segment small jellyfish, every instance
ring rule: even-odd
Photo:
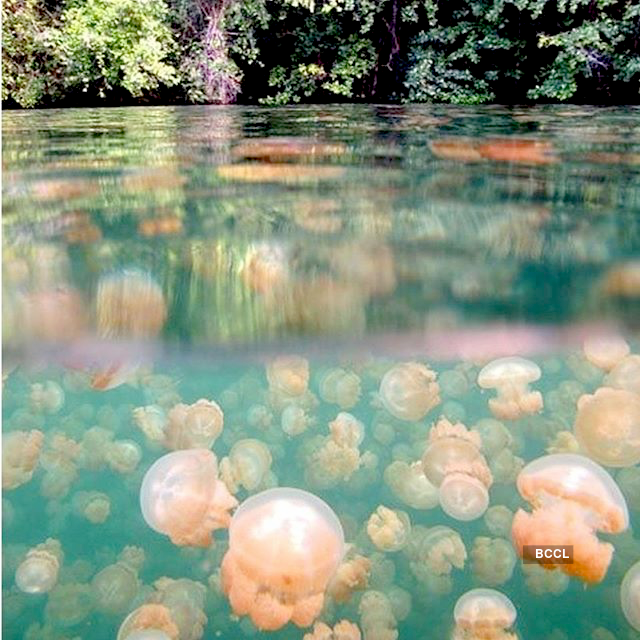
[[[84,518],[93,524],[102,524],[107,520],[110,514],[111,502],[109,496],[105,493],[94,491],[81,491],[74,495],[72,501],[73,508],[76,514]]]
[[[609,371],[613,368],[630,353],[630,347],[624,338],[617,336],[597,336],[586,339],[583,344],[583,352],[586,359],[595,366],[605,371]]]
[[[220,463],[220,476],[231,493],[235,494],[241,487],[250,492],[261,488],[268,476],[272,462],[272,457],[268,446],[259,440],[251,439],[243,439],[236,442],[231,449],[228,457],[223,458]]]
[[[247,412],[247,422],[249,426],[260,430],[261,431],[265,431],[269,429],[273,420],[273,414],[269,408],[263,405],[257,404],[250,407]]]
[[[40,464],[46,472],[41,481],[40,494],[49,499],[64,497],[70,489],[71,485],[77,476],[77,464],[81,457],[83,448],[81,444],[59,433],[53,433],[45,449],[40,457]]]
[[[135,471],[142,458],[142,449],[134,440],[116,440],[108,446],[105,452],[105,460],[112,471],[125,475]]]
[[[171,450],[178,450],[198,448],[210,449],[223,430],[223,412],[217,403],[203,398],[191,405],[179,404],[173,407],[169,413],[164,431],[164,445]]]
[[[223,559],[221,571],[223,589],[236,615],[249,615],[253,623],[261,630],[277,630],[290,621],[301,627],[309,626],[322,611],[327,585],[341,562],[344,552],[344,538],[342,528],[336,515],[327,504],[312,494],[297,489],[279,488],[259,493],[244,501],[233,516],[229,530],[229,549]]]
[[[309,376],[309,364],[306,359],[298,356],[280,356],[267,365],[266,373],[270,391],[277,396],[299,397],[308,390]]]
[[[517,420],[523,416],[539,412],[544,407],[541,392],[529,390],[529,384],[539,379],[541,375],[540,368],[532,361],[519,357],[507,357],[491,361],[479,372],[477,380],[479,386],[484,389],[496,389],[497,397],[489,399],[489,408],[496,418],[506,420]]]
[[[307,430],[310,425],[314,422],[314,418],[308,415],[307,411],[302,407],[293,404],[284,408],[281,415],[281,427],[283,432],[289,436],[294,437],[303,433]]]
[[[40,430],[14,431],[2,434],[2,490],[8,490],[14,489],[30,481],[38,462],[44,440],[44,434]]]
[[[491,535],[500,537],[509,538],[511,534],[512,522],[514,515],[510,509],[504,505],[495,505],[488,508],[484,515],[483,519],[484,523]]]
[[[178,628],[178,640],[200,640],[204,633],[204,629],[207,623],[207,617],[204,611],[205,607],[206,587],[198,582],[188,579],[173,579],[166,577],[161,577],[153,583],[155,590],[148,598],[148,602],[163,605],[169,612],[171,620]]]
[[[629,569],[625,575],[620,588],[620,597],[622,610],[625,617],[628,622],[636,631],[640,631],[640,560]]]
[[[132,412],[133,421],[145,436],[148,442],[153,444],[160,445],[164,443],[165,435],[165,431],[167,424],[167,415],[162,407],[155,405],[149,405],[135,408]]]
[[[455,627],[451,640],[517,640],[517,635],[509,630],[514,626],[517,616],[517,611],[510,599],[502,593],[492,589],[473,589],[463,594],[456,603],[454,610]]]
[[[510,580],[517,561],[517,557],[510,542],[502,538],[492,538],[481,536],[477,536],[470,553],[473,574],[481,583],[491,586],[498,586]]]
[[[396,497],[411,508],[424,510],[431,509],[438,505],[439,500],[438,489],[428,479],[423,470],[421,462],[416,462],[411,464],[397,460],[387,466],[384,472],[384,481]]]
[[[521,567],[525,579],[525,583],[527,590],[535,595],[540,596],[547,594],[560,595],[566,591],[570,582],[569,576],[558,569],[548,570],[542,566],[537,564],[522,564]]]
[[[364,593],[360,601],[358,609],[360,617],[360,625],[363,629],[364,640],[396,640],[398,637],[397,620],[393,612],[392,604],[389,599],[383,592],[370,590]]]
[[[622,360],[609,372],[604,381],[605,385],[612,388],[624,390],[640,395],[640,355],[633,354],[626,357]]]
[[[29,550],[25,558],[18,567],[15,574],[15,581],[18,588],[24,593],[35,594],[47,593],[56,585],[59,571],[63,558],[63,554],[60,541],[50,538],[44,542]]]
[[[387,372],[382,379],[379,391],[379,396],[385,409],[396,418],[407,421],[419,421],[433,408],[440,403],[439,386],[436,380],[436,373],[423,364],[411,362],[396,365]]]
[[[172,619],[169,610],[165,606],[158,604],[144,604],[133,611],[126,617],[119,628],[116,640],[178,640],[179,636],[179,632],[178,628]]]
[[[409,517],[407,513],[402,511],[396,511],[380,505],[370,517],[367,523],[367,532],[371,540],[378,549],[387,552],[394,552],[399,550],[406,545],[411,529],[411,525]]]
[[[493,481],[491,472],[481,451],[481,438],[477,432],[467,430],[462,423],[453,424],[442,417],[431,429],[429,436],[429,444],[422,458],[423,470],[429,481],[439,488],[439,502],[445,513],[458,520],[467,521],[481,517],[488,507],[489,503],[488,489]]]
[[[140,491],[140,503],[143,517],[149,526],[156,531],[167,535],[175,545],[209,546],[212,541],[212,531],[219,528],[226,528],[230,521],[229,511],[236,507],[238,503],[218,477],[217,461],[215,456],[209,449],[192,449],[173,452],[158,459],[149,469],[144,477]]]
[[[582,449],[587,455],[601,464],[612,467],[630,467],[640,462],[640,397],[628,391],[601,387],[592,395],[583,395],[578,401],[578,410],[574,427],[575,436]]]
[[[322,622],[314,622],[313,631],[304,635],[302,640],[361,640],[362,637],[359,628],[353,623],[346,620],[341,620],[332,628],[328,625]]]
[[[339,566],[328,587],[327,592],[336,603],[345,603],[350,600],[354,591],[365,590],[368,586],[371,569],[371,563],[370,558],[357,554],[352,557],[343,561]]]
[[[53,381],[46,381],[44,384],[38,383],[31,385],[30,396],[30,405],[33,411],[40,413],[55,414],[63,407],[65,400],[65,395],[62,387]]]
[[[339,368],[335,368],[324,372],[319,381],[319,392],[320,396],[325,402],[338,405],[342,409],[349,409],[353,407],[358,403],[361,393],[361,382],[359,376],[352,372]]]
[[[569,564],[536,561],[545,568],[552,569],[557,567],[569,575],[578,577],[588,583],[598,583],[604,578],[614,551],[613,544],[601,542],[595,532],[620,533],[628,527],[629,519],[626,503],[620,490],[615,482],[602,467],[584,456],[571,454],[554,454],[539,458],[529,463],[518,476],[517,485],[520,495],[534,507],[533,513],[528,513],[519,508],[513,519],[512,534],[514,545],[520,557],[524,557],[525,545],[569,545],[573,547],[573,562]]]
[[[91,586],[97,609],[102,612],[113,614],[122,614],[129,609],[131,602],[135,600],[141,585],[138,574],[145,560],[145,553],[140,547],[128,546],[119,554],[117,562],[104,568],[93,577]]]

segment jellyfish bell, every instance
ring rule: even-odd
[[[603,580],[611,561],[614,549],[612,544],[601,542],[595,534],[597,530],[607,533],[620,533],[627,529],[629,522],[628,510],[623,494],[613,479],[603,468],[585,456],[573,454],[553,454],[536,459],[524,467],[517,478],[517,486],[521,496],[533,506],[533,513],[528,513],[520,509],[514,516],[512,527],[512,538],[518,554],[523,557],[525,545],[573,545],[573,562],[569,564],[540,563],[544,568],[552,569],[557,567],[569,575],[578,577],[589,583],[597,583]]]
[[[620,600],[623,613],[627,621],[635,630],[640,632],[640,561],[638,561],[628,570],[623,579],[620,589]]]
[[[630,348],[628,343],[621,336],[613,335],[605,336],[593,336],[586,339],[583,344],[583,353],[586,359],[592,364],[605,371],[609,371],[613,368],[630,353]]]
[[[261,630],[277,630],[290,621],[301,627],[309,626],[321,612],[324,604],[324,593],[344,554],[344,534],[337,516],[326,503],[314,495],[302,490],[290,488],[276,488],[254,495],[242,503],[233,516],[229,529],[229,549],[223,559],[221,571],[223,589],[236,615],[249,615],[253,623]]]
[[[632,354],[622,359],[609,373],[605,379],[604,384],[609,387],[617,389],[622,389],[640,395],[640,355]]]
[[[167,417],[167,423],[164,430],[165,444],[169,449],[175,450],[197,448],[210,449],[222,431],[224,418],[222,410],[216,402],[204,399],[200,399],[192,405],[178,404],[172,408]]]
[[[380,385],[379,396],[385,409],[396,418],[407,421],[419,421],[434,407],[440,403],[439,386],[436,380],[436,373],[424,365],[416,362],[408,362],[399,364],[391,368],[383,377]]]
[[[462,473],[448,474],[440,486],[439,495],[440,505],[445,513],[456,520],[465,521],[475,520],[483,515],[489,506],[489,493],[484,483],[472,476]]]
[[[50,538],[45,542],[29,550],[25,558],[18,567],[15,574],[15,581],[18,588],[24,593],[35,594],[47,593],[56,585],[59,571],[63,556],[60,542]]]
[[[468,591],[461,596],[456,603],[454,609],[455,630],[453,636],[453,640],[471,640],[487,638],[487,639],[506,640],[515,639],[516,635],[508,632],[514,625],[517,617],[517,610],[509,598],[502,593],[493,589],[480,588]]]
[[[179,630],[172,618],[169,609],[163,605],[153,603],[142,605],[130,613],[123,621],[119,628],[116,640],[179,640]]]
[[[158,459],[148,470],[143,480],[140,492],[140,503],[143,517],[151,528],[168,536],[175,545],[209,546],[212,541],[212,531],[219,528],[226,528],[230,521],[229,511],[236,507],[238,503],[218,476],[217,458],[209,449],[188,449],[170,453]]]

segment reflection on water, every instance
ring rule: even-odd
[[[3,318],[3,633],[9,638],[39,640],[237,637],[391,640],[538,638],[545,640],[633,640],[637,627],[640,491],[640,126],[637,109],[318,106],[274,109],[197,107],[12,112],[4,117]],[[525,544],[573,544],[576,562],[549,570],[519,561]],[[274,487],[297,487],[327,502],[285,493],[262,503],[246,503],[247,497]]]

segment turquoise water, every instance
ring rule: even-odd
[[[483,440],[483,454],[493,474],[489,505],[531,511],[514,484],[520,466],[546,453],[559,432],[573,432],[577,399],[607,383],[604,372],[584,360],[583,340],[601,334],[623,336],[634,354],[640,353],[640,122],[637,109],[324,106],[274,109],[192,107],[11,112],[3,118],[3,432],[39,430],[45,436],[31,479],[3,491],[3,634],[8,638],[113,638],[129,612],[158,596],[160,578],[188,579],[202,585],[192,600],[207,618],[203,638],[301,638],[305,632],[291,624],[275,632],[258,632],[246,617],[235,618],[219,584],[219,565],[229,543],[226,530],[216,531],[210,549],[179,547],[143,521],[138,498],[144,473],[169,448],[148,440],[133,418],[133,409],[153,405],[167,412],[178,403],[214,400],[224,412],[224,427],[211,447],[220,462],[240,439],[255,438],[269,447],[271,469],[255,489],[238,488],[238,501],[271,485],[303,488],[323,498],[341,518],[347,543],[373,563],[366,590],[382,592],[391,601],[398,637],[419,640],[450,638],[455,601],[469,589],[488,585],[506,594],[519,611],[515,629],[520,638],[622,640],[640,637],[621,615],[619,588],[624,574],[640,557],[640,467],[608,468],[627,497],[631,527],[620,535],[601,535],[617,548],[604,581],[591,586],[550,573],[528,576],[519,562],[493,580],[489,574],[510,556],[499,543],[483,565],[472,552],[479,536],[508,539],[491,531],[483,517],[466,523],[447,516],[439,506],[416,510],[391,489],[383,474],[390,463],[420,461],[432,427],[442,416],[471,428],[492,415],[487,401],[496,395],[477,386],[479,369],[493,358],[518,354],[539,364],[542,376],[530,386],[543,394],[543,410],[504,424],[507,437],[499,458]],[[397,552],[380,552],[366,532],[367,521],[379,505],[407,513],[414,533],[442,524],[456,531],[465,549],[464,566],[436,582],[413,570],[412,541]],[[399,420],[387,412],[379,397],[382,376],[396,363],[423,362],[437,374],[441,401],[417,420]],[[310,393],[292,402],[304,406],[311,423],[303,433],[288,436],[281,427],[283,404],[270,394],[266,368],[277,356],[294,354],[308,359]],[[358,468],[328,484],[316,481],[314,456],[340,411],[350,412],[364,427]],[[25,594],[16,587],[15,573],[28,550],[50,538],[58,540],[63,551],[56,586],[46,594]],[[130,544],[143,548],[145,558],[124,602],[107,610],[94,578]],[[322,388],[322,376],[338,366],[359,380],[360,393],[339,407]],[[345,618],[363,627],[360,589],[343,605],[329,600],[320,619],[332,623]],[[134,441],[132,469],[119,470],[100,453],[119,441]],[[105,522],[91,523],[85,515],[87,492],[101,492],[111,504]],[[94,445],[85,434],[94,427],[110,444]],[[32,387],[51,383],[44,401]],[[365,640],[375,640],[376,626],[364,629]],[[179,638],[201,638],[197,629]]]

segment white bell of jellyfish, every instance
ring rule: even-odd
[[[35,594],[47,593],[54,587],[57,582],[59,570],[63,557],[61,546],[58,540],[50,538],[43,543],[29,550],[25,558],[18,567],[15,574],[15,581],[18,588],[24,593]]]
[[[454,608],[455,629],[451,640],[468,640],[483,639],[510,640],[518,637],[508,631],[514,626],[517,616],[517,612],[511,600],[504,594],[493,589],[478,588],[468,591],[459,598]]]

